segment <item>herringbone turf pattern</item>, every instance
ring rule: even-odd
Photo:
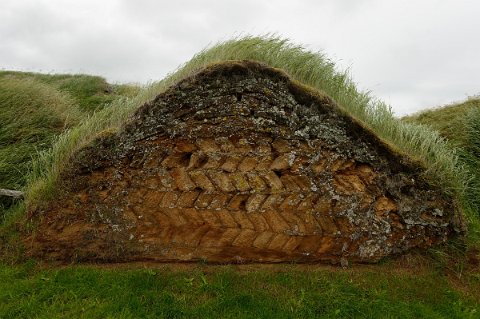
[[[101,137],[79,152],[63,175],[65,192],[60,199],[50,204],[45,213],[37,212],[41,230],[25,240],[31,256],[61,260],[128,261],[134,260],[236,262],[342,261],[375,261],[387,255],[400,253],[415,247],[424,248],[445,240],[451,231],[452,205],[441,193],[428,187],[419,176],[421,169],[392,151],[370,132],[340,112],[330,99],[317,97],[296,86],[283,74],[253,63],[242,62],[201,73],[180,83],[141,108],[120,133]]]

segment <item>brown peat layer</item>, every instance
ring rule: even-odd
[[[118,134],[106,132],[78,153],[63,173],[59,196],[42,210],[30,211],[27,217],[35,223],[34,231],[25,235],[23,240],[28,256],[47,260],[105,262],[155,261],[159,262],[205,261],[214,263],[275,262],[374,262],[386,256],[402,254],[412,249],[426,249],[462,232],[462,221],[451,196],[425,182],[421,177],[424,167],[397,153],[362,125],[344,113],[331,99],[292,80],[283,72],[253,61],[230,61],[215,64],[180,82],[140,108]]]

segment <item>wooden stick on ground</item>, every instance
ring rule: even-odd
[[[23,198],[24,195],[23,192],[14,190],[4,189],[0,189],[0,196],[3,196],[12,197],[16,199],[20,199]]]

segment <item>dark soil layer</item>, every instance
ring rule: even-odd
[[[217,64],[181,82],[142,107],[119,134],[106,134],[77,154],[71,166],[63,173],[62,195],[44,211],[31,211],[29,215],[37,224],[35,232],[25,236],[28,256],[61,261],[151,261],[266,262],[348,262],[374,262],[385,256],[402,253],[415,248],[425,249],[439,243],[460,232],[461,224],[451,198],[424,182],[420,177],[423,168],[396,153],[361,125],[341,112],[333,101],[293,82],[283,73],[254,62],[243,61]]]

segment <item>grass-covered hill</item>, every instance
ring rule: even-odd
[[[388,106],[358,89],[347,74],[336,69],[334,63],[322,54],[308,51],[279,38],[248,37],[222,43],[201,52],[166,78],[147,87],[108,84],[102,77],[83,75],[51,75],[4,71],[0,72],[0,187],[25,191],[25,201],[0,203],[0,318],[55,317],[115,318],[160,317],[176,318],[180,317],[311,318],[478,318],[480,313],[480,274],[478,268],[478,248],[480,244],[480,103],[478,99],[471,99],[462,104],[431,110],[402,119],[395,118]],[[177,269],[178,265],[163,267],[148,265],[132,265],[133,269],[118,267],[73,266],[54,268],[23,259],[16,229],[23,219],[26,210],[41,206],[56,195],[60,173],[79,149],[106,132],[117,131],[139,107],[181,80],[214,63],[230,60],[247,60],[258,61],[282,70],[301,85],[330,96],[343,111],[360,122],[396,151],[418,162],[426,168],[425,180],[441,187],[452,196],[468,223],[466,241],[435,249],[423,255],[414,254],[395,260],[387,260],[380,265],[343,270],[338,268],[303,268],[297,265],[258,268],[214,267],[199,265]],[[21,227],[32,228],[30,224]]]
[[[18,81],[27,82],[32,81],[36,83],[40,83],[46,85],[64,95],[64,97],[72,99],[74,104],[82,111],[87,112],[91,112],[103,108],[105,105],[122,96],[132,96],[138,93],[139,87],[132,85],[110,84],[103,77],[81,74],[72,75],[70,74],[47,74],[26,72],[10,71],[0,71],[0,79],[7,81]]]
[[[447,139],[456,146],[458,146],[469,149],[472,147],[477,147],[480,142],[479,136],[480,124],[480,96],[474,96],[467,99],[466,101],[435,108],[430,108],[402,118],[404,122],[417,123],[429,126],[440,133],[440,135]]]
[[[114,85],[107,83],[102,77],[85,75],[57,75],[4,71],[0,71],[0,136],[0,188],[15,189],[25,189],[27,181],[27,176],[32,168],[32,161],[39,152],[50,149],[57,136],[78,124],[113,101],[123,97],[135,95],[138,91],[138,87],[126,85]],[[5,199],[0,205],[6,206]]]

